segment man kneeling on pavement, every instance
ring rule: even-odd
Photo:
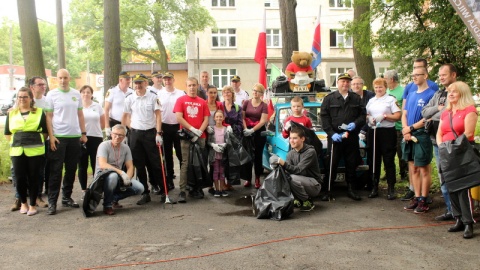
[[[130,196],[142,194],[144,190],[143,184],[139,181],[135,179],[131,179],[134,173],[134,168],[131,151],[127,145],[123,143],[126,135],[126,128],[122,125],[118,124],[113,127],[111,133],[112,139],[101,143],[98,148],[96,166],[95,179],[98,179],[100,174],[109,174],[104,176],[103,190],[104,194],[103,205],[103,210],[106,215],[115,215],[114,208],[120,208],[124,207],[117,203],[121,200]],[[126,172],[121,169],[126,167]]]
[[[314,147],[305,143],[305,133],[301,128],[293,127],[290,132],[289,142],[292,149],[288,153],[285,161],[273,154],[270,158],[270,163],[273,169],[279,165],[282,166],[291,177],[290,187],[295,199],[294,204],[296,207],[300,207],[300,211],[311,211],[314,207],[313,198],[319,195],[321,188],[321,174],[319,166],[317,154]]]

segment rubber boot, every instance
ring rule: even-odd
[[[378,197],[378,188],[379,182],[376,178],[375,180],[374,178],[371,192],[368,196],[368,198],[373,198]]]
[[[348,187],[347,196],[352,199],[357,201],[361,200],[361,197],[359,196],[353,191],[352,184],[348,183]]]
[[[454,217],[456,218],[456,222],[454,226],[450,227],[448,230],[448,232],[458,232],[464,230],[465,227],[460,217]]]
[[[390,200],[394,200],[396,198],[395,191],[395,184],[389,184],[388,187],[387,199]]]
[[[465,224],[465,228],[463,236],[463,238],[468,239],[473,238],[473,224]]]
[[[260,180],[259,176],[258,178],[257,176],[255,179],[255,188],[258,189],[261,187]]]

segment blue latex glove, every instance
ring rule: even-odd
[[[353,122],[352,122],[348,124],[347,127],[347,131],[353,131],[356,127],[355,123]]]
[[[342,135],[338,133],[335,133],[332,137],[332,141],[337,142],[341,142],[342,140]]]

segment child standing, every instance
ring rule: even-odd
[[[211,166],[213,169],[213,177],[215,188],[214,197],[226,197],[229,195],[225,190],[225,182],[223,158],[223,152],[225,148],[225,138],[226,128],[227,127],[223,126],[224,116],[223,110],[217,110],[214,114],[215,127],[213,125],[214,132],[213,136],[209,136],[208,142],[211,147],[209,154],[209,159]]]
[[[289,137],[289,135],[291,127],[291,121],[293,121],[306,127],[310,129],[313,127],[311,120],[306,116],[303,113],[304,106],[302,98],[301,98],[297,96],[291,100],[291,105],[292,115],[286,118],[284,122],[284,128],[282,131],[282,136],[285,138]]]

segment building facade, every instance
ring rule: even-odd
[[[189,76],[198,76],[201,71],[209,71],[212,84],[220,88],[229,83],[232,76],[237,75],[241,77],[243,89],[249,91],[258,80],[258,73],[259,65],[253,60],[260,30],[263,20],[263,11],[266,10],[267,54],[268,71],[273,64],[282,69],[282,38],[278,0],[202,0],[203,5],[208,9],[216,21],[216,27],[207,29],[203,32],[192,33],[187,40],[187,59]],[[297,0],[296,14],[297,18],[299,45],[299,50],[310,52],[312,46],[314,29],[321,5],[321,12],[320,20],[321,28],[321,44],[322,62],[317,68],[317,78],[325,80],[327,86],[334,87],[337,75],[349,69],[356,70],[353,55],[352,47],[353,43],[351,38],[347,38],[337,30],[342,28],[341,21],[353,20],[353,10],[352,1],[336,0]],[[378,53],[374,53],[374,62],[376,74],[381,74],[388,68],[389,62],[379,57]]]

